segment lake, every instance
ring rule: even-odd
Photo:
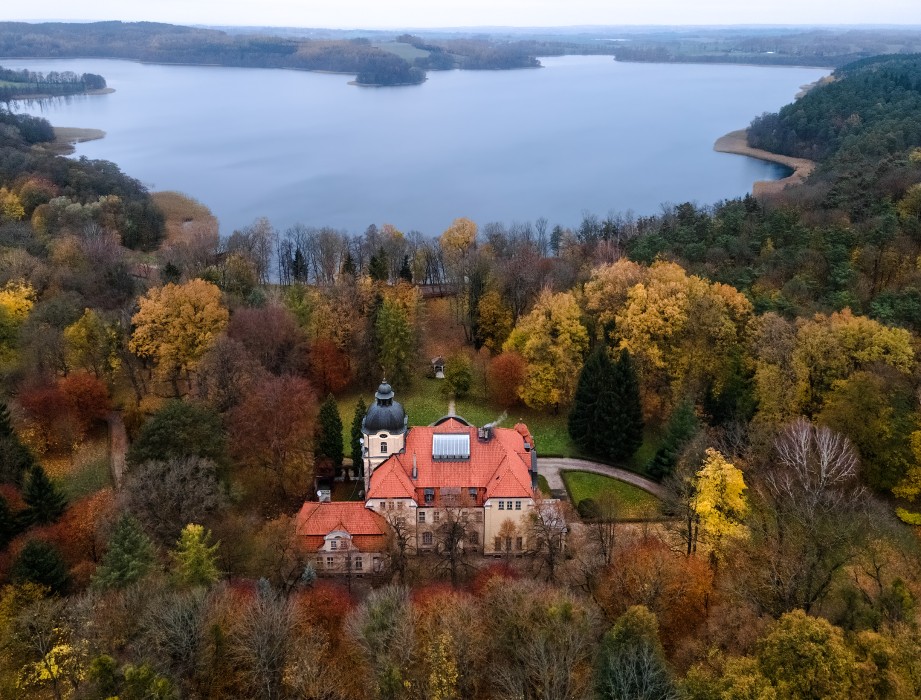
[[[115,93],[20,105],[19,109],[47,117],[56,126],[99,128],[107,132],[105,139],[78,145],[76,155],[110,160],[154,190],[180,190],[203,202],[217,214],[224,235],[265,215],[281,230],[297,222],[361,232],[372,222],[437,235],[455,218],[463,215],[479,222],[521,222],[546,217],[552,225],[576,226],[585,210],[603,216],[610,212],[656,213],[662,204],[694,201],[703,204],[746,194],[755,180],[783,178],[786,169],[753,159],[713,152],[713,142],[726,132],[745,127],[753,117],[789,103],[801,87],[829,73],[817,68],[617,63],[609,57],[542,58],[544,69],[430,72],[428,82],[414,87],[362,88],[349,85],[350,76],[279,70],[150,65],[118,60],[0,60],[4,67],[100,73]]]

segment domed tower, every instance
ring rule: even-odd
[[[362,422],[363,446],[365,493],[369,489],[371,473],[392,454],[400,452],[404,449],[406,436],[408,429],[408,421],[405,411],[400,403],[394,400],[395,395],[391,386],[383,379],[375,395],[375,401],[369,408]]]

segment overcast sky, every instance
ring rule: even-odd
[[[44,0],[36,5],[17,2],[13,8],[0,12],[0,20],[91,20],[160,21],[182,24],[290,26],[300,27],[357,28],[495,26],[549,26],[659,24],[921,24],[921,0],[507,0],[305,0],[80,0]]]

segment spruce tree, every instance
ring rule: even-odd
[[[22,516],[25,526],[50,524],[59,519],[66,507],[66,497],[48,477],[41,465],[35,464],[30,469],[23,491],[23,498],[27,506]]]
[[[630,459],[642,442],[643,424],[637,377],[629,354],[626,350],[622,350],[616,362],[611,362],[606,347],[600,346],[587,360],[580,374],[568,423],[569,434],[584,453],[606,460],[622,462]]]
[[[123,588],[138,581],[153,570],[156,558],[156,551],[154,545],[135,518],[125,514],[118,522],[109,542],[109,547],[93,578],[93,586],[100,589],[113,588]]]
[[[610,361],[605,347],[601,344],[587,359],[580,373],[568,421],[569,434],[580,450],[587,454],[599,456],[599,424],[603,421],[599,415],[599,408],[601,404],[601,396],[605,389],[606,377],[610,370]]]
[[[5,404],[0,403],[0,482],[14,484],[18,486],[22,484],[24,476],[34,462],[30,452],[22,443],[13,428],[8,408]]]
[[[65,594],[69,581],[69,576],[67,568],[61,556],[55,548],[47,542],[33,539],[28,541],[14,562],[11,573],[12,580],[16,583],[24,583],[29,582],[46,586],[54,594]]]
[[[318,424],[319,432],[316,451],[317,455],[330,459],[337,470],[341,467],[344,455],[343,438],[342,439],[343,426],[336,402],[331,393],[320,407]]]
[[[11,510],[7,501],[1,494],[0,497],[0,550],[4,549],[18,532],[19,528],[16,517]]]
[[[682,451],[699,429],[699,424],[692,401],[684,401],[675,408],[667,424],[664,438],[661,445],[647,468],[650,475],[659,479],[663,478],[674,472]]]
[[[362,428],[363,419],[367,411],[367,407],[362,397],[356,405],[351,428],[351,454],[353,465],[352,474],[358,478],[363,478],[363,467],[364,469],[361,441],[363,437]]]
[[[644,426],[638,379],[630,354],[626,349],[622,349],[617,360],[611,363],[605,389],[599,401],[599,415],[604,417],[605,424],[599,427],[601,447],[603,454],[613,461],[626,462],[631,458],[642,443]]]

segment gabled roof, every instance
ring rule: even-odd
[[[490,440],[479,440],[477,428],[456,417],[447,417],[430,426],[411,427],[407,435],[404,450],[391,456],[372,473],[367,498],[394,498],[413,497],[418,489],[467,488],[484,489],[487,497],[506,497],[529,498],[533,496],[530,473],[531,453],[525,449],[525,439],[533,446],[533,438],[522,423],[514,429],[492,428]],[[433,436],[446,434],[469,436],[469,458],[451,460],[433,457]],[[416,478],[412,478],[415,457]]]
[[[324,537],[331,532],[341,530],[353,536],[364,535],[384,535],[387,531],[386,523],[382,517],[368,508],[361,502],[305,502],[296,518],[296,531],[298,535]]]

